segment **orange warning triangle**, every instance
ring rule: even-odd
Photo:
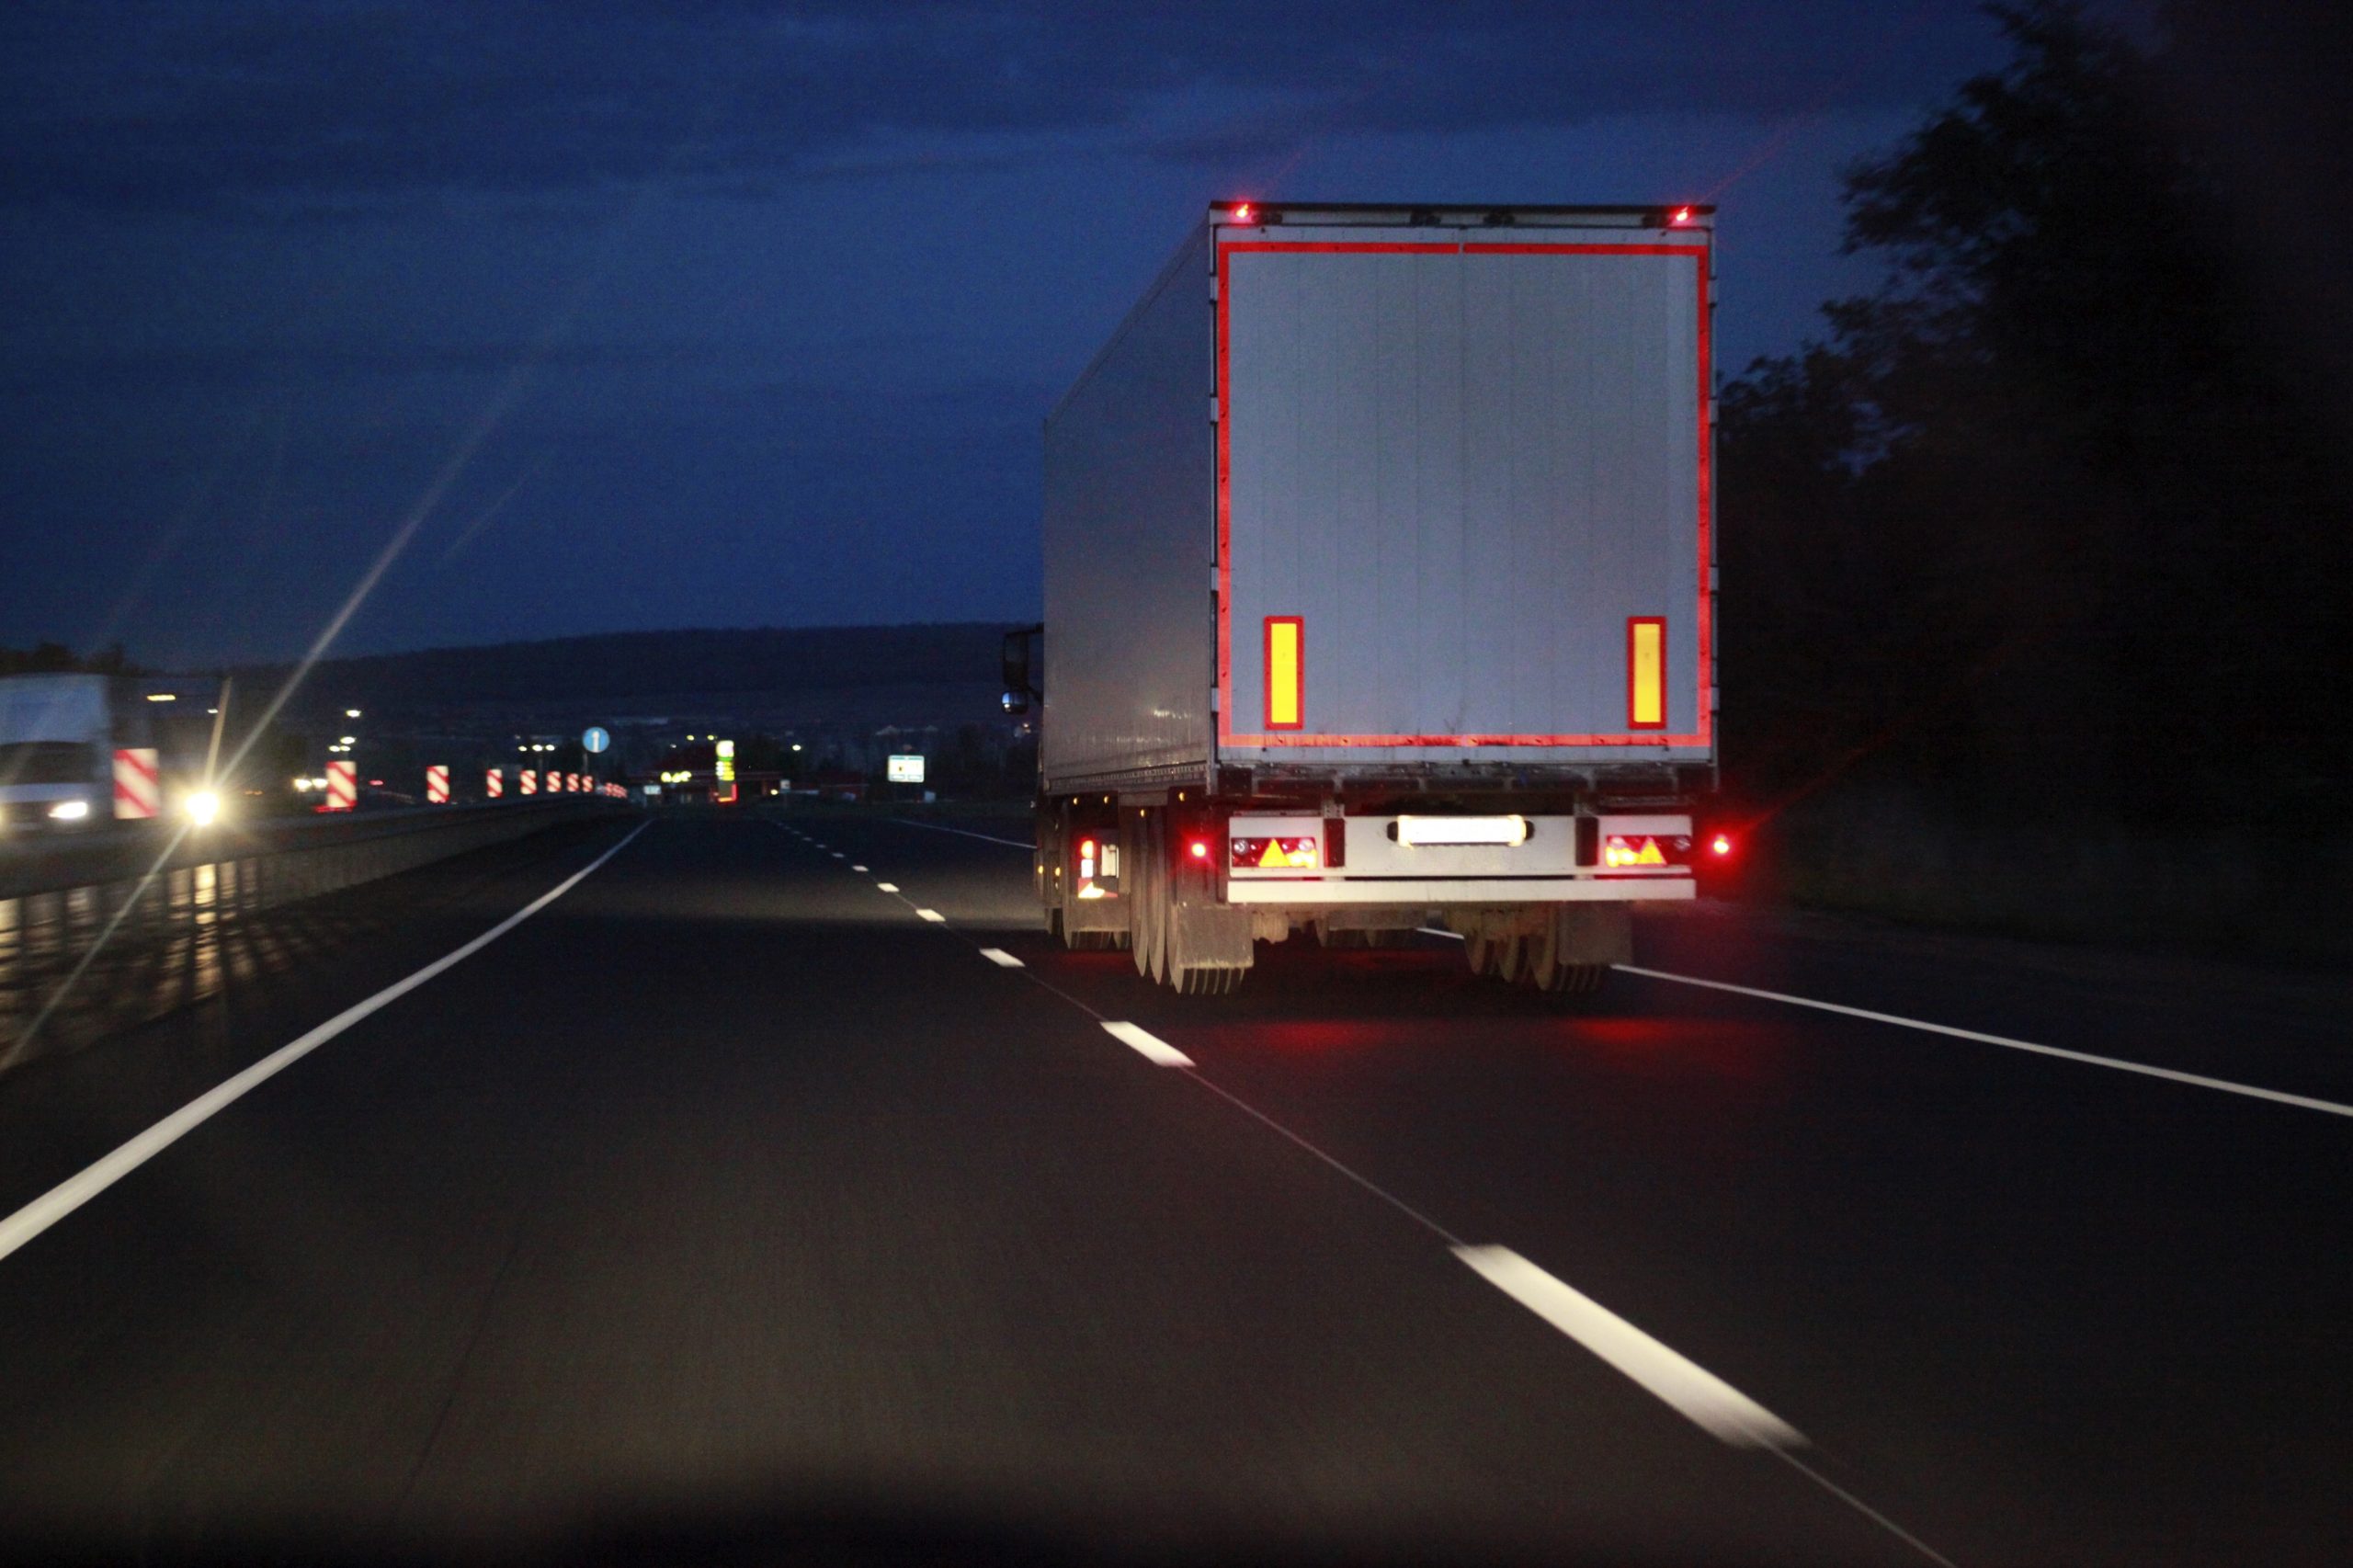
[[[1282,850],[1279,840],[1270,839],[1258,863],[1260,868],[1287,866],[1289,862]]]
[[[1643,846],[1634,858],[1633,863],[1637,865],[1665,865],[1665,859],[1654,838],[1646,838]]]

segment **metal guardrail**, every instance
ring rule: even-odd
[[[320,921],[274,917],[266,932],[256,915],[563,824],[624,811],[609,801],[558,798],[552,801],[447,806],[282,820],[177,832],[176,826],[113,830],[81,838],[55,838],[0,846],[0,1073],[214,993],[233,973],[281,966],[333,939]]]

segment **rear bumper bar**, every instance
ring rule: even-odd
[[[1349,879],[1345,877],[1258,878],[1228,881],[1225,901],[1237,905],[1318,906],[1323,905],[1382,905],[1418,907],[1460,904],[1513,904],[1584,902],[1688,901],[1696,897],[1696,884],[1688,876],[1651,876],[1622,877],[1518,877],[1497,879]]]

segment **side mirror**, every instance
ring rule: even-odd
[[[1042,635],[1043,626],[1035,626],[1005,633],[1002,648],[1002,676],[1005,692],[1002,701],[1007,713],[1026,713],[1032,699],[1042,696],[1032,676],[1030,638]]]

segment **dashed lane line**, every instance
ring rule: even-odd
[[[946,917],[936,911],[928,908],[917,907],[915,912],[919,918],[928,923],[946,924]]]
[[[1736,1389],[1510,1249],[1496,1245],[1457,1246],[1453,1254],[1487,1281],[1721,1441],[1736,1448],[1779,1449],[1805,1446],[1805,1440],[1794,1428]]]
[[[1128,1045],[1156,1065],[1189,1069],[1195,1066],[1194,1061],[1182,1052],[1135,1024],[1124,1021],[1101,1021],[1101,1028],[1114,1038]]]
[[[916,909],[918,915],[941,925],[1000,967],[1020,968],[1025,977],[1096,1020],[1101,1028],[1156,1065],[1185,1069],[1187,1078],[1266,1127],[1443,1242],[1455,1256],[1511,1298],[1728,1446],[1767,1451],[1839,1502],[1940,1568],[1954,1568],[1948,1558],[1798,1457],[1807,1441],[1795,1428],[1729,1384],[1506,1247],[1471,1245],[1423,1212],[1201,1073],[1187,1054],[1131,1021],[1106,1018],[1086,1003],[1054,985],[1002,949],[982,947],[932,910]]]
[[[901,891],[896,884],[886,881],[878,881],[875,885],[879,891],[888,893],[897,893]]]

